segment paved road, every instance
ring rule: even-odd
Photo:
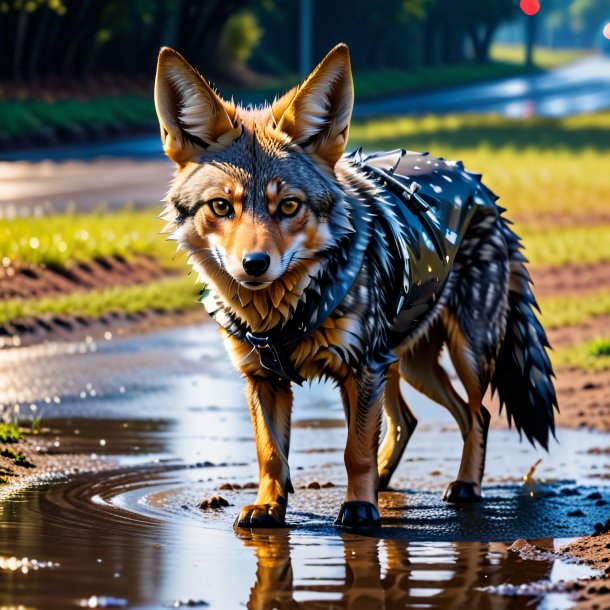
[[[101,203],[110,208],[119,207],[130,201],[137,206],[156,205],[166,192],[173,166],[162,156],[159,138],[156,134],[104,143],[41,151],[6,153],[0,155],[0,218],[46,211],[61,211],[73,202],[81,209],[89,209]],[[482,84],[454,87],[446,90],[427,93],[403,95],[388,99],[361,102],[356,105],[355,116],[359,118],[402,114],[482,112],[517,117],[533,115],[548,116],[564,116],[610,108],[610,57],[593,56],[543,74],[499,80]]]
[[[355,113],[358,118],[398,114],[445,113],[495,113],[516,118],[530,116],[561,117],[610,108],[610,56],[592,56],[547,72],[531,76],[510,78],[479,84],[455,87],[445,90],[415,95],[402,95],[391,99],[362,102],[356,106]]]

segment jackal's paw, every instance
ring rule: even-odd
[[[281,527],[285,526],[285,509],[280,503],[271,503],[269,504],[249,505],[244,507],[235,521],[234,526],[241,528],[266,528]]]
[[[381,526],[381,520],[378,510],[372,503],[364,501],[346,501],[342,506],[338,516],[334,523],[337,526],[350,531],[365,531],[377,528]]]
[[[476,488],[476,484],[472,482],[454,481],[446,486],[442,500],[453,503],[474,503],[481,502],[483,498],[478,492]]]

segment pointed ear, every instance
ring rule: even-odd
[[[223,101],[212,88],[188,63],[180,54],[165,46],[159,53],[155,85],[155,104],[161,130],[161,136],[165,153],[177,164],[182,165],[190,161],[196,161],[207,147],[216,144],[229,144],[241,133],[241,125],[235,125],[235,106]]]
[[[343,154],[347,141],[354,97],[349,51],[345,44],[339,44],[327,55],[304,82],[286,108],[277,123],[277,128],[291,137],[293,141],[301,145],[306,151],[319,157],[333,167]]]

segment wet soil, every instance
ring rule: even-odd
[[[77,606],[157,608],[204,601],[213,608],[403,608],[573,608],[580,593],[567,584],[578,577],[595,575],[591,568],[570,563],[555,554],[531,559],[508,550],[519,537],[551,550],[575,536],[591,533],[608,512],[610,485],[596,476],[608,467],[608,434],[560,429],[548,455],[519,442],[516,433],[496,428],[490,434],[484,502],[480,505],[455,508],[440,501],[442,490],[457,472],[461,443],[458,431],[446,412],[408,389],[405,395],[421,420],[393,482],[394,490],[380,495],[384,529],[375,537],[342,534],[331,525],[346,490],[343,457],[345,434],[338,392],[323,384],[297,390],[290,461],[296,494],[291,495],[286,530],[234,532],[232,522],[241,505],[252,502],[257,471],[251,427],[240,380],[230,365],[213,326],[205,325],[95,343],[54,343],[0,352],[0,395],[5,405],[19,404],[25,421],[31,404],[42,410],[48,451],[75,456],[102,456],[111,469],[97,472],[70,472],[62,479],[14,490],[0,505],[0,604],[53,610]],[[199,510],[200,501],[210,495],[222,495],[231,505],[217,510]],[[542,461],[527,486],[522,478],[540,457]]]
[[[117,286],[128,286],[148,283],[167,276],[170,272],[152,258],[145,256],[136,256],[128,261],[120,256],[101,257],[88,262],[76,262],[65,268],[52,266],[45,267],[21,264],[0,265],[0,300],[20,298],[25,299],[52,297],[77,291],[80,292]]]

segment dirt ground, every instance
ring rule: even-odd
[[[610,606],[610,519],[606,527],[606,533],[596,536],[583,537],[561,548],[560,552],[564,555],[585,563],[595,569],[600,571],[604,576],[592,581],[580,581],[574,584],[574,597],[577,602],[574,610],[607,610]]]
[[[0,299],[52,296],[77,290],[82,291],[153,282],[168,274],[156,260],[141,256],[129,262],[115,256],[87,263],[76,264],[65,270],[28,266],[0,267]],[[204,321],[206,317],[203,311],[181,312],[163,312],[147,311],[140,314],[111,313],[96,319],[79,316],[56,315],[19,320],[0,326],[0,346],[32,345],[47,340],[74,340],[86,335],[101,336],[109,330],[122,335],[180,324]],[[572,427],[586,427],[602,431],[610,431],[610,376],[605,371],[597,373],[565,368],[557,371],[557,388],[561,412],[557,420],[559,426]],[[537,298],[594,293],[601,286],[610,284],[610,261],[592,265],[578,264],[533,267],[532,272]],[[610,316],[597,316],[582,324],[553,329],[547,332],[552,346],[561,347],[606,335]]]

